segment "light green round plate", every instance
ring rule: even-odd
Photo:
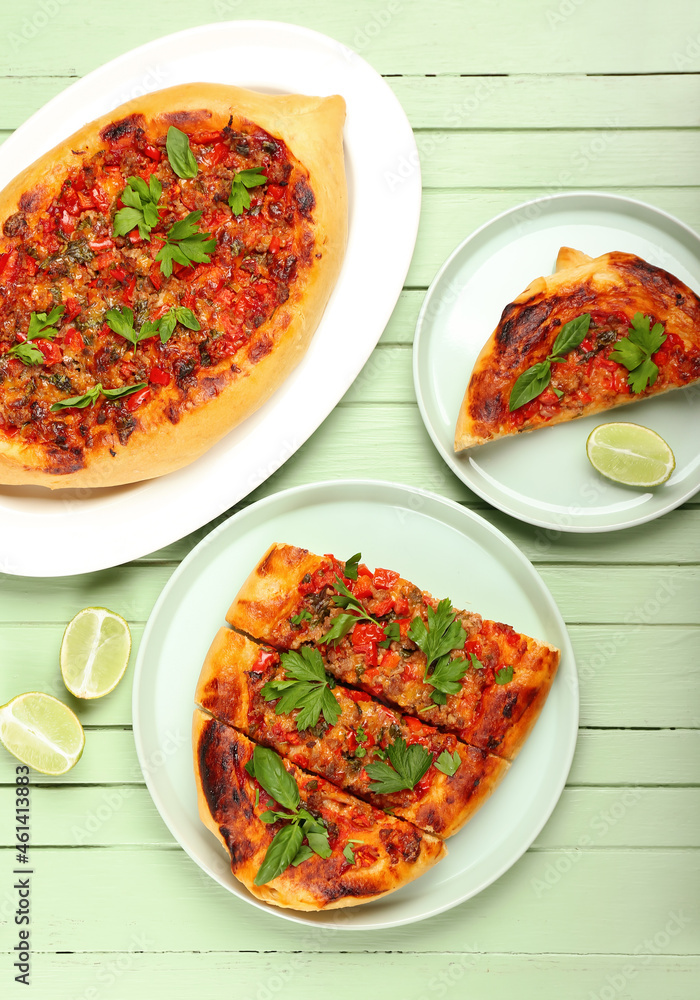
[[[154,608],[142,639],[135,670],[133,703],[134,739],[146,782],[160,814],[179,843],[204,871],[235,895],[276,916],[308,924],[324,924],[339,929],[379,929],[416,921],[446,910],[475,895],[509,869],[533,841],[553,810],[564,786],[573,755],[578,725],[578,685],[572,648],[561,615],[540,577],[519,550],[502,534],[472,512],[430,493],[391,483],[351,480],[309,485],[276,494],[245,509],[213,531],[189,555],[171,577]],[[477,611],[560,647],[563,660],[546,704],[528,742],[501,785],[469,824],[448,842],[448,857],[424,876],[387,897],[359,907],[309,914],[271,907],[253,898],[231,874],[227,854],[198,818],[190,736],[195,687],[206,652],[236,592],[272,542],[295,544],[320,553],[332,552],[342,558],[360,550],[367,565],[392,567],[438,597],[449,596],[456,606]]]
[[[594,191],[551,196],[518,206],[491,220],[469,236],[446,261],[429,288],[418,321],[414,343],[414,385],[423,420],[436,448],[453,472],[474,492],[503,511],[526,522],[555,531],[594,532],[627,528],[656,518],[678,506],[700,489],[700,435],[688,429],[700,426],[700,384],[599,414],[497,441],[455,455],[453,445],[458,412],[477,356],[497,325],[504,308],[538,276],[552,273],[560,246],[570,246],[594,257],[610,251],[628,251],[672,273],[700,293],[700,237],[683,223],[659,209],[631,199]],[[626,487],[604,478],[591,467],[586,454],[586,441],[593,428],[602,422],[623,420],[644,425],[659,433],[676,455],[676,467],[669,481],[652,489]]]

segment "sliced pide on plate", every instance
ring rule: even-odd
[[[700,298],[688,286],[668,272],[630,253],[610,252],[594,259],[579,251],[561,247],[554,275],[536,278],[521,295],[505,307],[499,323],[475,362],[458,416],[454,445],[456,452],[506,436],[597,413],[691,384],[700,378]]]
[[[321,650],[326,669],[337,679],[385,701],[428,724],[455,734],[465,743],[512,760],[523,745],[544,704],[558,668],[560,653],[554,646],[515,631],[510,625],[486,620],[476,613],[456,610],[449,599],[437,600],[393,571],[379,568],[372,572],[356,557],[343,562],[330,555],[320,556],[295,546],[276,544],[270,547],[244,584],[227,613],[227,621],[238,630],[282,650],[297,650],[309,644]]]
[[[369,694],[335,684],[318,649],[307,644],[297,651],[281,652],[259,645],[227,627],[216,634],[200,675],[195,700],[206,711],[299,766],[443,839],[457,832],[484,803],[506,772],[509,764],[500,757],[460,742],[453,734],[439,732],[413,716],[405,716],[372,698]]]
[[[346,793],[320,777],[308,774],[270,749],[257,745],[233,728],[196,709],[193,721],[194,766],[200,818],[230,854],[233,875],[257,898],[276,905],[300,910],[323,910],[367,903],[399,888],[429,870],[446,852],[443,841]]]
[[[280,385],[306,352],[341,268],[347,233],[343,138],[344,98],[263,94],[219,84],[190,83],[138,97],[85,126],[27,168],[0,193],[0,484],[109,487],[159,476],[191,462],[256,409]]]

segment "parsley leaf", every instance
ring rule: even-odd
[[[358,574],[358,565],[361,558],[361,553],[359,552],[352,556],[345,562],[344,571],[345,577],[352,580],[357,580]]]
[[[191,266],[195,263],[208,263],[216,245],[216,239],[211,237],[210,233],[202,233],[197,230],[197,225],[202,215],[202,211],[198,210],[190,213],[183,219],[175,223],[169,229],[165,243],[154,259],[161,262],[161,270],[165,277],[169,277],[172,273],[174,261],[184,266]]]
[[[27,340],[30,341],[40,337],[47,339],[51,339],[57,335],[58,331],[54,328],[60,321],[61,316],[65,310],[65,306],[59,305],[53,308],[48,314],[43,312],[33,312],[31,315],[27,335]]]
[[[278,821],[286,822],[271,841],[255,880],[255,885],[263,885],[280,875],[290,865],[297,865],[310,858],[312,852],[324,858],[332,854],[325,825],[300,806],[300,796],[298,784],[284,766],[279,755],[271,749],[256,745],[252,757],[245,766],[246,771],[289,812],[268,809],[259,816],[263,823],[272,824]],[[301,847],[304,839],[308,841],[308,848]],[[256,805],[258,800],[256,789]]]
[[[428,606],[427,613],[427,627],[420,617],[415,617],[411,623],[408,633],[409,638],[423,651],[428,661],[428,669],[434,661],[455,649],[463,649],[467,638],[466,632],[454,613],[450,599],[446,598],[440,601],[436,610]]]
[[[312,646],[302,646],[299,652],[293,651],[281,653],[280,659],[286,675],[290,679],[280,680],[275,679],[266,683],[262,689],[262,694],[267,702],[279,699],[274,711],[277,715],[290,713],[295,709],[299,709],[295,722],[298,731],[314,727],[322,713],[328,725],[335,725],[342,711],[329,687],[329,683],[319,651]]]
[[[250,208],[251,198],[248,189],[267,183],[268,178],[256,168],[236,172],[232,179],[231,191],[227,202],[231,208],[233,215],[237,216],[242,214],[243,210]]]
[[[149,180],[148,185],[141,177],[132,176],[127,179],[127,187],[121,192],[120,197],[125,207],[115,213],[113,232],[115,236],[124,236],[131,232],[134,228],[138,228],[139,234],[142,239],[150,241],[150,232],[160,222],[160,211],[158,207],[158,202],[162,193],[162,184],[153,174]]]
[[[70,397],[54,403],[50,408],[53,413],[66,408],[84,408],[96,403],[100,395],[110,400],[117,399],[130,395],[146,387],[148,383],[140,382],[131,386],[125,386],[112,389],[105,389],[98,383],[81,396]]]
[[[158,330],[158,325],[150,322],[144,322],[138,332],[134,327],[134,312],[128,307],[123,307],[119,310],[111,309],[105,313],[104,319],[111,330],[130,342],[135,348],[139,342],[155,335]]]
[[[196,160],[191,150],[189,137],[183,132],[174,126],[169,127],[166,139],[166,150],[171,167],[177,176],[184,179],[193,178],[197,175],[198,169]]]
[[[355,857],[354,852],[352,846],[354,844],[359,844],[363,843],[362,841],[353,839],[349,839],[344,848],[343,849],[343,854],[347,861],[351,864],[355,865]]]
[[[351,630],[358,621],[367,621],[384,629],[384,633],[387,639],[393,638],[400,639],[400,632],[396,623],[383,624],[367,613],[364,607],[345,585],[337,574],[334,581],[334,587],[339,592],[332,596],[333,602],[338,606],[344,609],[350,609],[353,613],[341,614],[332,619],[332,623],[328,632],[317,641],[321,643],[337,643]],[[386,648],[390,643],[385,640],[377,644]],[[357,557],[358,563],[361,556],[358,552]]]
[[[509,400],[509,411],[512,412],[538,396],[547,388],[551,379],[551,364],[564,360],[563,356],[580,345],[587,335],[590,326],[591,318],[590,313],[583,313],[562,326],[552,346],[552,351],[544,361],[536,363],[520,375],[513,385]]]
[[[368,764],[365,769],[371,779],[370,790],[382,794],[389,794],[404,789],[411,790],[428,770],[432,762],[432,754],[420,744],[407,745],[403,738],[399,736],[387,749],[387,754],[392,766],[383,762]]]
[[[659,370],[657,365],[651,359],[651,355],[657,351],[667,339],[662,324],[657,323],[651,328],[651,317],[636,312],[626,337],[617,341],[609,359],[616,361],[629,370],[628,383],[636,395],[654,385],[657,379]]]
[[[340,614],[333,618],[330,629],[319,639],[319,643],[334,644],[338,642],[352,629],[359,619],[355,615],[347,614]]]
[[[508,665],[498,669],[495,672],[495,680],[497,684],[502,685],[510,682],[513,677],[514,669],[512,665]]]
[[[464,676],[469,665],[466,659],[451,659],[449,655],[444,655],[438,659],[431,674],[427,676],[425,683],[432,685],[434,689],[431,695],[433,701],[437,704],[446,704],[446,694],[459,694],[461,687],[461,681]]]
[[[483,665],[473,652],[468,653],[469,664],[473,669],[477,670],[481,670],[485,669]]]
[[[312,615],[308,610],[304,610],[299,613],[295,615],[290,618],[290,624],[297,626],[301,625],[305,621],[312,621]]]
[[[459,753],[455,750],[452,756],[446,749],[438,757],[435,763],[435,767],[442,772],[450,777],[454,775],[461,765],[461,759]]]
[[[192,331],[198,331],[202,328],[194,314],[190,309],[180,306],[175,306],[162,316],[160,320],[155,325],[160,337],[161,343],[166,343],[172,335],[178,322],[183,326]]]

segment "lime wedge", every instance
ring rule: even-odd
[[[83,751],[85,740],[84,732],[80,722],[72,710],[52,696],[41,692],[28,692],[19,695],[0,708],[0,742],[19,760],[44,774],[59,775],[66,773],[77,763]]]
[[[632,423],[622,422],[613,422],[600,425],[591,432],[586,444],[588,458],[596,470],[613,481],[637,487],[650,487],[659,485],[667,481],[675,468],[675,458],[670,447],[657,433],[646,427]]]
[[[69,692],[78,698],[91,699],[102,697],[112,691],[121,679],[127,667],[131,646],[131,637],[127,622],[119,615],[105,608],[93,607],[82,610],[67,624],[60,649],[60,664],[63,680]]]

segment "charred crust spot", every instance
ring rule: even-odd
[[[301,215],[308,219],[315,205],[315,197],[309,185],[304,179],[300,179],[294,186],[294,198]]]
[[[553,308],[553,299],[523,307],[512,303],[507,306],[503,314],[497,340],[500,348],[515,347],[528,350],[534,334],[539,332],[542,326],[550,316]]]
[[[262,679],[264,675],[263,672],[256,670],[252,670],[250,671],[246,671],[251,681],[256,682]]]
[[[165,414],[171,424],[175,425],[179,422],[180,418],[180,412],[177,406],[171,402],[168,405],[165,410]]]
[[[252,346],[249,352],[249,358],[251,362],[256,363],[271,352],[273,345],[272,339],[266,335],[262,335]]]
[[[494,397],[485,396],[477,397],[472,404],[470,408],[471,415],[474,419],[484,421],[488,423],[494,422],[499,418],[502,408],[501,394],[499,391]]]
[[[511,718],[513,710],[517,702],[518,698],[517,692],[512,692],[507,697],[502,712],[503,717],[507,718]]]
[[[100,138],[107,142],[114,142],[142,129],[144,124],[144,117],[139,114],[135,114],[111,123],[100,132]]]
[[[489,750],[496,750],[502,741],[502,737],[498,739],[494,739],[494,738],[490,736],[487,742],[487,746]]]

